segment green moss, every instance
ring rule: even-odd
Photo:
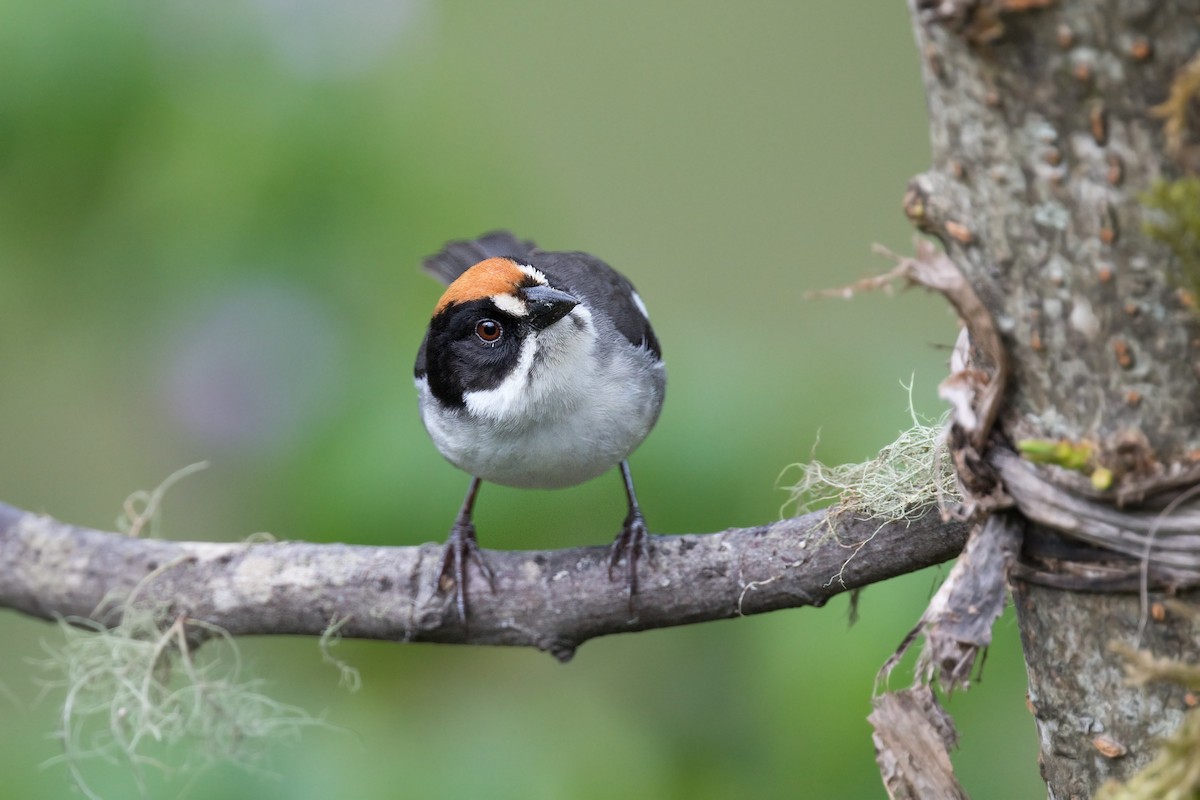
[[[1147,235],[1167,245],[1178,259],[1182,276],[1183,287],[1191,293],[1192,298],[1200,297],[1200,178],[1188,177],[1173,181],[1157,181],[1141,198],[1143,206],[1156,212],[1144,224],[1144,230]]]

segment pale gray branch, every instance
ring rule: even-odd
[[[601,635],[672,626],[824,603],[834,595],[951,559],[963,548],[967,529],[960,523],[943,523],[934,507],[910,522],[884,523],[841,516],[832,535],[823,511],[758,527],[652,538],[652,560],[642,565],[642,582],[631,616],[622,580],[609,581],[606,547],[537,551],[486,551],[497,578],[495,593],[473,572],[468,632],[457,620],[449,594],[438,589],[442,546],[385,547],[299,542],[255,543],[180,542],[140,539],[80,527],[0,504],[0,606],[43,618],[81,616],[115,626],[129,599],[170,619],[181,615],[216,625],[234,635],[279,634],[319,635],[339,621],[342,636],[383,640],[533,646],[566,660],[582,642]]]

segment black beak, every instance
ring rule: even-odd
[[[552,288],[541,286],[534,286],[522,290],[522,296],[526,303],[528,319],[533,328],[538,331],[543,330],[564,317],[579,303],[578,299],[567,293]]]

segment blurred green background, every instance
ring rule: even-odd
[[[812,454],[830,463],[865,460],[910,423],[903,383],[913,377],[916,410],[933,418],[955,322],[942,301],[919,292],[806,302],[802,294],[886,269],[871,243],[906,250],[912,234],[898,207],[906,180],[928,163],[924,99],[903,3],[609,3],[251,0],[169,3],[0,1],[0,356],[8,377],[0,394],[0,500],[77,523],[111,529],[126,496],[199,459],[213,466],[178,485],[166,499],[162,533],[174,539],[237,540],[263,530],[281,538],[410,545],[444,538],[468,480],[442,460],[418,423],[410,366],[439,287],[417,268],[443,241],[506,226],[548,248],[593,251],[630,276],[652,310],[671,376],[659,427],[631,461],[651,528],[660,533],[706,532],[778,518],[784,467]],[[934,569],[867,590],[858,624],[848,627],[846,604],[589,642],[566,667],[540,652],[345,642],[335,652],[362,671],[363,690],[347,693],[311,639],[245,639],[246,668],[278,699],[301,706],[332,724],[271,745],[263,773],[222,766],[196,776],[147,774],[149,796],[205,798],[730,798],[883,798],[866,719],[875,672],[919,616],[941,573]],[[976,800],[1041,796],[1015,625],[1004,617],[981,684],[949,701],[963,736],[956,769]],[[72,796],[54,736],[62,692],[37,693],[42,645],[62,642],[56,627],[0,611],[0,768],[7,798]],[[486,548],[534,548],[609,543],[625,513],[617,474],[553,494],[484,487],[476,517]],[[126,769],[98,763],[84,766],[92,787],[109,799],[136,795]]]

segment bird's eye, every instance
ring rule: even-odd
[[[494,320],[490,319],[483,319],[478,322],[475,329],[476,334],[480,340],[486,343],[493,343],[499,340],[503,331],[502,326]]]

